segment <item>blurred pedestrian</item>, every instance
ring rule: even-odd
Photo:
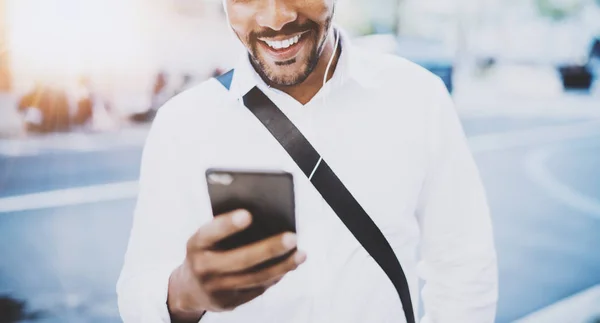
[[[79,126],[86,128],[89,130],[100,131],[110,130],[114,128],[116,122],[111,113],[107,100],[95,89],[89,76],[81,76],[77,83],[77,88],[75,94],[75,100],[74,104],[75,110],[72,116],[73,124]]]
[[[74,114],[72,118],[75,125],[81,126],[91,122],[93,115],[94,95],[91,89],[90,79],[86,76],[82,76],[77,83],[77,90],[75,96],[75,101],[74,106],[76,107]]]
[[[162,71],[157,74],[154,84],[152,93],[151,108],[149,109],[156,111],[163,104],[167,101],[170,96],[167,90],[167,77],[166,72]]]
[[[375,322],[414,322],[419,300],[419,277],[424,278],[423,299],[425,316],[422,322],[451,323],[462,322],[493,323],[497,299],[497,265],[490,215],[482,183],[448,91],[441,79],[403,58],[358,49],[343,30],[332,25],[336,0],[309,0],[244,1],[224,0],[229,25],[245,48],[235,69],[223,76],[205,82],[176,97],[158,111],[144,151],[138,199],[127,253],[117,288],[121,315],[125,323],[146,322]],[[241,211],[214,216],[204,180],[205,170],[213,167],[273,169],[291,171],[296,182],[298,234],[281,234],[235,250],[216,251],[215,244],[247,228],[254,215]],[[294,254],[285,260],[255,271],[254,266],[289,253]],[[343,220],[355,221],[359,216],[364,225],[347,226]]]
[[[593,40],[592,43],[589,57],[592,58],[600,60],[600,36],[599,36]]]
[[[151,94],[150,104],[149,108],[145,111],[133,114],[130,119],[135,122],[149,122],[153,120],[158,110],[172,95],[168,90],[167,77],[166,72],[160,71],[156,76],[153,86]]]

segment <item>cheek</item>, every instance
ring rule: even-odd
[[[319,0],[307,0],[301,2],[303,7],[299,9],[305,17],[318,23],[322,24],[332,15],[335,1],[331,0],[327,1]]]
[[[228,14],[228,21],[230,25],[235,32],[242,41],[246,43],[248,35],[253,29],[252,29],[255,13],[255,9],[251,6],[240,4],[233,4],[229,1],[227,1],[226,9]]]

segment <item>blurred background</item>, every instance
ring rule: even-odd
[[[229,68],[238,57],[240,48],[229,32],[219,0],[0,0],[0,322],[120,322],[116,305],[115,285],[125,252],[137,190],[140,156],[147,131],[159,106],[174,95]],[[500,272],[500,297],[497,322],[600,323],[600,81],[600,0],[338,0],[337,24],[345,28],[359,46],[407,57],[442,77],[452,94],[487,189],[493,214]]]

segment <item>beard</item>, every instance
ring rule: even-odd
[[[284,26],[280,31],[268,30],[250,33],[247,40],[247,44],[249,44],[249,51],[250,61],[259,75],[264,79],[278,86],[292,86],[300,84],[306,80],[316,67],[325,46],[333,15],[331,15],[322,26],[313,21],[302,24],[294,23],[290,23]],[[307,45],[311,46],[307,57],[304,62],[298,62],[296,58],[286,61],[269,64],[266,60],[260,53],[258,49],[260,38],[267,38],[284,35],[291,35],[306,32],[302,37],[311,37],[305,40]],[[284,74],[285,66],[290,66],[299,63],[300,65],[299,70],[289,73]]]

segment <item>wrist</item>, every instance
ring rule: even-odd
[[[175,269],[171,274],[169,280],[167,300],[167,306],[173,323],[177,323],[192,322],[197,323],[204,314],[207,311],[194,305],[191,301],[193,297],[187,290],[190,285],[190,279],[186,273],[185,264],[183,264]]]

